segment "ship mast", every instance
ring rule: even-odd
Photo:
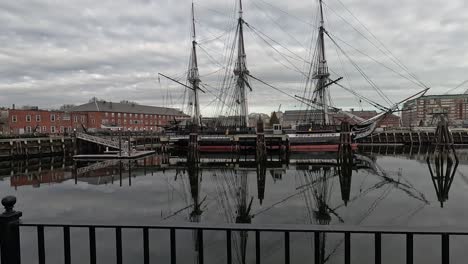
[[[197,58],[196,47],[197,43],[196,38],[195,17],[194,12],[194,4],[192,1],[192,51],[190,59],[190,69],[188,75],[188,81],[192,87],[193,95],[193,112],[192,120],[193,124],[197,127],[201,127],[201,117],[199,101],[198,90],[200,90],[199,86],[200,80],[198,69],[198,63]]]
[[[246,62],[246,56],[244,44],[243,27],[244,23],[245,23],[242,17],[243,12],[242,7],[242,0],[239,0],[239,7],[238,30],[238,56],[236,66],[233,73],[237,76],[237,81],[236,86],[238,93],[238,102],[237,102],[240,106],[240,123],[242,127],[248,127],[248,106],[246,92],[246,86],[250,88],[247,77],[249,73],[247,69]]]
[[[318,67],[314,76],[314,79],[317,79],[317,82],[315,90],[319,97],[319,101],[322,106],[323,116],[323,121],[324,125],[329,123],[328,106],[329,99],[328,96],[328,88],[327,84],[329,77],[330,73],[329,75],[328,68],[325,53],[325,49],[324,36],[325,32],[322,0],[319,0],[320,16],[320,23],[318,41]]]

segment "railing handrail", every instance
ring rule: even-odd
[[[124,150],[128,149],[128,143],[126,142],[121,142],[121,146],[119,145],[119,141],[117,141],[100,137],[83,133],[77,132],[76,134],[77,138],[99,144],[115,148]]]
[[[250,231],[273,232],[310,232],[339,233],[346,233],[373,234],[377,233],[386,234],[404,234],[427,235],[439,235],[443,234],[456,235],[468,235],[468,227],[464,230],[448,227],[417,227],[375,226],[361,226],[331,225],[310,225],[302,224],[298,225],[278,224],[264,224],[260,225],[252,224],[224,224],[170,223],[161,223],[154,225],[125,225],[87,224],[56,223],[44,222],[26,223],[22,222],[19,226],[32,227],[38,226],[49,227],[60,227],[83,228],[87,228],[91,227],[107,229],[113,228],[134,229],[140,229],[144,228],[151,229],[166,229],[189,230],[199,230],[222,231],[230,230],[233,231]]]

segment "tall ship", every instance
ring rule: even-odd
[[[163,74],[162,76],[183,86],[187,92],[188,111],[192,118],[183,125],[179,124],[175,130],[167,130],[180,142],[187,142],[189,132],[204,136],[205,144],[219,146],[218,150],[224,151],[230,149],[221,147],[229,143],[221,137],[234,134],[246,135],[258,133],[256,125],[249,125],[249,93],[253,91],[255,82],[286,98],[293,99],[304,108],[302,120],[290,128],[284,128],[280,125],[274,125],[270,133],[287,137],[289,148],[293,150],[306,150],[322,149],[326,145],[330,150],[338,147],[342,133],[347,133],[353,141],[370,136],[386,117],[400,110],[400,104],[425,94],[430,89],[413,74],[379,41],[382,47],[378,47],[403,73],[381,62],[351,46],[353,52],[360,53],[368,59],[417,85],[418,92],[394,103],[363,69],[346,52],[340,43],[350,45],[327,29],[323,0],[317,0],[316,34],[311,46],[309,59],[301,57],[245,21],[242,0],[236,3],[237,17],[232,42],[226,49],[225,64],[222,78],[218,85],[218,93],[214,95],[217,103],[216,110],[219,116],[208,121],[204,121],[200,108],[200,95],[205,95],[209,86],[200,79],[197,55],[197,39],[194,6],[192,2],[192,40],[190,60],[185,83]],[[246,27],[267,44],[272,43],[285,49],[287,52],[281,52],[274,46],[270,46],[288,61],[294,55],[306,65],[305,70],[299,71],[304,80],[302,96],[295,94],[287,89],[273,85],[248,70],[247,63],[247,55],[244,35]],[[327,62],[327,48],[331,45],[343,57],[348,59],[351,64],[367,83],[383,100],[387,105],[375,101],[344,84],[344,77],[339,75]],[[333,106],[333,96],[329,90],[336,87],[351,94],[361,102],[364,102],[379,110],[379,114],[367,119]],[[350,126],[340,126],[332,117],[340,114]],[[358,19],[362,30],[368,30]],[[359,33],[360,28],[352,27]],[[348,129],[342,132],[343,127]]]

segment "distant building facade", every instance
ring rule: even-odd
[[[11,134],[15,135],[22,134],[40,133],[57,134],[61,134],[69,132],[71,130],[70,115],[61,111],[55,111],[41,110],[37,108],[33,108],[31,109],[10,109],[6,111],[7,121],[5,125],[5,134]]]
[[[128,131],[148,131],[152,130],[157,131],[163,126],[167,125],[171,120],[181,120],[189,117],[177,109],[141,105],[135,104],[119,103],[100,101],[96,101],[75,107],[67,111],[42,110],[35,107],[23,109],[9,109],[0,111],[0,132],[4,135],[11,134],[15,135],[22,134],[40,133],[51,134],[65,134],[70,132],[77,128],[83,128],[93,130],[119,128]]]
[[[283,127],[291,127],[295,126],[299,124],[308,123],[315,123],[320,124],[323,120],[323,115],[322,111],[316,110],[286,110],[282,116],[282,123]],[[392,114],[387,116],[379,123],[378,127],[384,128],[391,127],[400,127],[400,117],[396,115]],[[356,124],[356,121],[348,116],[342,113],[329,113],[329,116],[331,123],[339,125],[345,120],[351,124]],[[356,111],[352,110],[347,112],[364,119],[369,119],[379,114],[375,111]]]
[[[175,120],[179,121],[191,118],[179,110],[171,108],[160,107],[141,105],[133,103],[120,103],[101,101],[95,101],[72,108],[70,112],[75,115],[82,116],[86,116],[85,120],[86,122],[85,126],[88,128],[95,129],[120,127],[124,130],[133,131],[142,131],[159,130],[170,122]]]
[[[403,107],[402,118],[403,126],[407,127],[426,126],[436,126],[440,116],[446,116],[450,126],[459,127],[463,126],[468,119],[468,94],[457,94],[455,95],[433,95],[423,96],[406,102]]]

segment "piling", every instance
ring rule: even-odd
[[[260,116],[257,122],[256,137],[256,159],[258,163],[265,162],[267,157],[266,152],[265,136],[264,131],[264,125],[263,121]]]

